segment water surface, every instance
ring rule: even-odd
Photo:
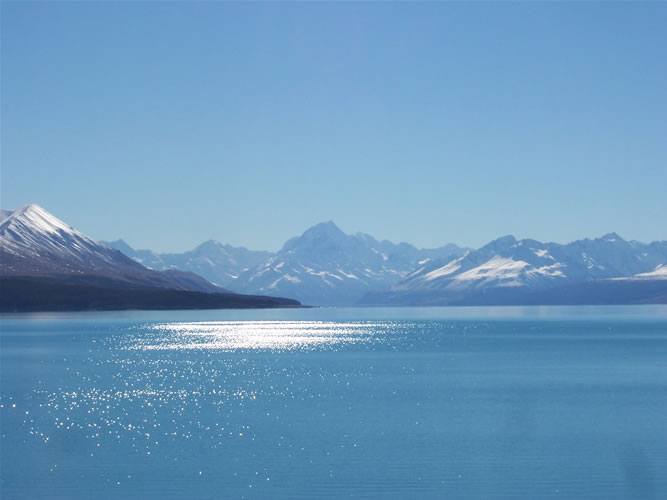
[[[667,498],[667,307],[354,309],[87,313],[1,316],[0,353],[1,497],[6,498],[147,498],[302,498],[325,497],[401,498]]]

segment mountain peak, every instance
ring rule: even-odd
[[[109,247],[120,251],[127,256],[131,256],[136,252],[127,242],[122,239],[118,239],[110,242],[103,242],[105,241],[99,242]]]
[[[22,216],[35,217],[39,217],[56,219],[56,218],[40,206],[34,203],[31,203],[17,209],[12,213],[16,217]]]
[[[308,231],[317,229],[318,230],[327,230],[340,231],[342,232],[338,226],[337,226],[333,220],[327,220],[329,221],[324,221],[317,224],[308,229],[306,232]]]
[[[517,242],[516,238],[512,235],[506,235],[493,240],[482,248],[491,249],[506,248],[515,245]]]
[[[18,209],[17,208],[17,212],[26,211],[38,211],[45,212],[45,211],[42,207],[35,203],[30,203],[26,205]]]
[[[345,233],[332,221],[325,221],[317,224],[309,228],[300,236],[292,238],[286,242],[279,253],[292,251],[296,249],[308,249],[309,252],[315,250],[319,253],[350,246],[356,241],[354,237],[350,236]]]
[[[621,241],[626,241],[616,233],[615,232],[611,232],[604,235],[599,238],[599,240],[612,243],[612,242]]]
[[[29,204],[16,210],[0,224],[0,241],[4,252],[2,270],[16,275],[22,272],[32,275],[42,273],[71,273],[114,268],[115,264],[126,266],[127,262],[118,259],[119,252],[108,247],[97,243],[54,216],[36,204]]]
[[[10,216],[3,221],[2,230],[17,224],[24,225],[38,231],[48,233],[56,233],[60,232],[71,233],[77,232],[73,228],[61,220],[52,215],[37,204],[28,204],[12,212]]]
[[[224,245],[216,240],[212,239],[208,239],[210,240],[205,241],[197,246],[194,250],[195,251],[209,249],[217,249],[222,248],[225,246]]]
[[[329,221],[319,223],[313,226],[308,229],[302,234],[301,238],[320,237],[330,238],[332,237],[337,238],[335,237],[347,236],[333,221],[329,220]]]

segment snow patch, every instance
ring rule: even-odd
[[[548,255],[548,251],[544,249],[540,249],[536,250],[533,249],[534,254],[539,257],[544,257]]]
[[[667,264],[659,264],[654,270],[650,272],[642,273],[635,275],[634,278],[645,279],[667,279]]]
[[[518,279],[521,273],[529,264],[524,261],[516,261],[510,258],[505,258],[496,256],[483,264],[460,274],[455,277],[456,281],[473,281],[481,280],[485,283],[502,280],[507,281],[506,286],[518,286],[522,284]]]
[[[371,248],[372,251],[378,255],[379,255],[382,257],[383,261],[387,261],[388,259],[388,257],[384,254],[380,252],[374,248]]]
[[[460,264],[463,259],[463,256],[450,262],[444,266],[437,269],[428,273],[424,277],[424,281],[431,281],[437,278],[450,275],[454,273],[461,268],[461,264]]]
[[[355,275],[351,273],[347,273],[341,269],[339,267],[337,271],[337,272],[348,278],[352,279],[356,279],[359,280],[359,278]]]
[[[589,270],[595,267],[596,267],[603,270],[606,268],[605,267],[597,263],[594,259],[589,256],[584,252],[583,251],[581,255]]]

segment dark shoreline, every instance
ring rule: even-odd
[[[30,278],[1,278],[0,283],[0,312],[64,312],[87,311],[140,310],[255,309],[280,308],[306,308],[297,300],[275,297],[237,294],[231,293],[210,293],[169,289],[104,287],[85,284],[63,284],[57,280]]]

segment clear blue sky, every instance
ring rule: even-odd
[[[34,201],[95,239],[124,238],[135,247],[166,251],[184,251],[207,239],[272,251],[316,222],[333,219],[343,230],[430,247],[452,242],[477,247],[503,234],[561,242],[615,231],[629,239],[649,241],[667,237],[667,3],[318,3],[2,2],[2,207],[11,209]]]

